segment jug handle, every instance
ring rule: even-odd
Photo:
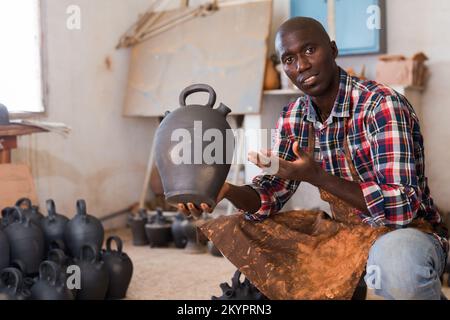
[[[22,282],[22,274],[20,270],[16,268],[10,267],[11,268],[6,268],[2,270],[0,274],[0,278],[3,279],[6,274],[12,274],[14,278],[13,289],[14,295],[16,295],[19,288],[19,286]]]
[[[87,213],[86,204],[85,200],[81,199],[80,199],[76,201],[77,210],[77,214],[81,215],[82,216],[84,221],[86,221],[87,217]]]
[[[25,197],[23,198],[19,198],[21,199],[17,200],[15,206],[16,206],[20,207],[24,202],[29,210],[30,208],[31,210],[32,205],[31,200],[29,198],[25,198]]]
[[[49,281],[51,285],[55,286],[58,276],[60,269],[59,267],[55,262],[46,260],[41,263],[39,267],[39,279],[42,280],[47,280]],[[45,279],[44,278],[45,269],[46,267],[52,271],[52,273],[53,277],[49,276]]]
[[[54,262],[61,266],[62,266],[63,262],[66,257],[66,256],[62,250],[60,249],[54,248],[56,249],[51,249],[48,253],[48,258],[49,260]]]
[[[123,243],[119,236],[110,236],[107,240],[106,247],[107,245],[107,251],[112,251],[111,248],[111,242],[113,241],[115,242],[117,247],[117,251],[120,253],[122,253],[123,245]]]
[[[186,99],[190,94],[198,92],[205,92],[209,93],[209,98],[208,102],[205,106],[212,108],[214,105],[216,101],[216,93],[212,87],[208,85],[204,84],[195,84],[190,86],[189,86],[182,91],[180,95],[179,100],[180,106],[185,107],[186,107]]]
[[[46,202],[46,204],[49,218],[50,217],[55,217],[56,215],[55,203],[54,202],[52,199],[48,199]]]
[[[87,249],[91,251],[92,254],[93,252],[93,258],[88,262],[93,263],[97,260],[97,251],[95,247],[91,245],[86,244],[84,245],[83,245],[80,251],[80,260],[82,261],[86,261],[85,259],[85,255],[84,253],[86,250]]]
[[[13,221],[15,221],[14,218],[14,214],[17,214],[19,218],[19,222],[26,222],[27,219],[26,218],[23,213],[21,208],[19,206],[15,206],[14,209],[14,210],[11,214],[13,218]]]

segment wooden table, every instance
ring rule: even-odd
[[[0,125],[0,164],[11,163],[11,150],[17,148],[17,136],[24,135],[41,132],[47,132],[48,130],[33,126],[17,124],[11,124],[9,125]]]

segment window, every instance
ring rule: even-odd
[[[24,1],[10,0],[0,0],[0,37],[1,41],[0,52],[0,103],[5,105],[8,109],[10,113],[19,112],[40,112],[44,111],[41,54],[40,0],[28,0]]]

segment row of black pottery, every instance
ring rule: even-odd
[[[101,299],[121,299],[125,297],[132,276],[133,266],[131,261],[127,254],[122,251],[122,240],[115,236],[109,237],[106,242],[106,249],[102,249],[104,238],[104,228],[100,221],[95,217],[87,213],[85,200],[78,200],[76,204],[77,213],[70,221],[66,216],[56,213],[54,200],[47,200],[47,217],[39,212],[39,208],[33,205],[29,199],[23,198],[18,200],[14,206],[3,209],[0,231],[0,299],[8,299],[67,300],[78,299],[82,300]],[[112,242],[116,244],[116,251],[111,248]]]
[[[199,231],[197,225],[203,221],[200,220],[206,220],[210,218],[205,215],[196,221],[191,217],[185,217],[185,214],[179,213],[173,217],[165,216],[162,210],[157,209],[156,214],[150,215],[145,209],[141,209],[138,213],[129,215],[128,224],[131,229],[133,238],[133,245],[138,246],[148,245],[151,247],[167,247],[173,244],[176,248],[183,249],[190,253],[203,253],[207,251],[214,256],[222,257],[221,252],[216,248],[212,242],[202,239],[199,235]]]

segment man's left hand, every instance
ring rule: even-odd
[[[292,146],[293,152],[298,159],[294,161],[288,161],[278,157],[276,157],[278,162],[278,171],[272,174],[280,178],[285,179],[303,181],[316,185],[320,180],[322,175],[325,171],[315,162],[313,155],[312,155],[305,151],[301,150],[297,141],[295,141]],[[269,151],[265,150],[260,153],[257,153],[253,151],[249,153],[248,159],[263,170],[269,168],[272,164],[275,156]]]

